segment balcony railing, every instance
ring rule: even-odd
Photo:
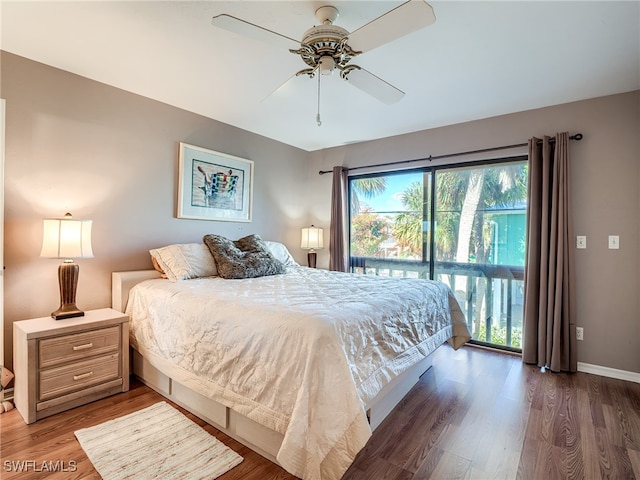
[[[522,340],[523,293],[524,267],[515,266],[449,262],[434,262],[434,278],[449,285],[466,315],[467,322],[475,343],[490,345],[521,352]],[[372,275],[396,277],[423,278],[428,279],[430,275],[430,263],[413,260],[365,257],[350,257],[351,272]]]

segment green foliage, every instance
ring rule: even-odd
[[[357,240],[352,241],[351,246],[351,256],[364,256],[375,257],[379,255],[380,249],[380,244],[384,242],[388,237],[388,223],[386,219],[378,215],[366,207],[357,215],[352,220],[351,228],[352,232],[352,238]]]
[[[354,215],[360,212],[361,206],[360,197],[368,198],[372,198],[384,192],[387,185],[387,178],[383,176],[378,177],[369,177],[356,179],[351,182],[351,187],[350,210]]]
[[[424,208],[423,187],[421,182],[412,182],[407,189],[401,195],[401,200],[407,211],[397,214],[393,226],[393,236],[396,240],[398,245],[406,256],[417,258],[422,257],[423,235],[423,212]]]
[[[491,333],[491,338],[490,343],[497,345],[507,346],[507,327],[498,327],[492,324]],[[512,328],[511,347],[516,348],[522,348],[522,330],[518,328]],[[478,335],[473,339],[484,342],[488,342],[486,335],[486,322],[481,322]]]
[[[360,194],[366,198],[371,198],[383,193],[386,188],[387,182],[386,177],[382,176],[378,177],[369,177],[365,178],[357,179],[352,182],[352,186],[356,192]]]

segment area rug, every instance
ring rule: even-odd
[[[104,480],[141,479],[215,479],[241,462],[243,458],[174,408],[165,402],[159,402],[149,407],[95,426],[75,431],[75,435],[91,462]]]

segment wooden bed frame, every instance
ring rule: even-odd
[[[233,410],[182,385],[149,363],[142,355],[132,348],[131,355],[131,372],[145,384],[162,395],[278,465],[276,457],[283,439],[282,435],[238,413]],[[376,429],[393,409],[417,382],[420,376],[432,366],[432,355],[429,356],[394,379],[367,405],[367,415],[372,431]],[[160,278],[160,274],[154,270],[139,270],[141,271],[112,272],[112,308],[124,313],[127,303],[130,289],[139,282],[150,279]]]

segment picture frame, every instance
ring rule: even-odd
[[[253,193],[253,161],[180,142],[179,151],[179,168],[177,214],[178,218],[221,221],[244,222],[251,222]]]

